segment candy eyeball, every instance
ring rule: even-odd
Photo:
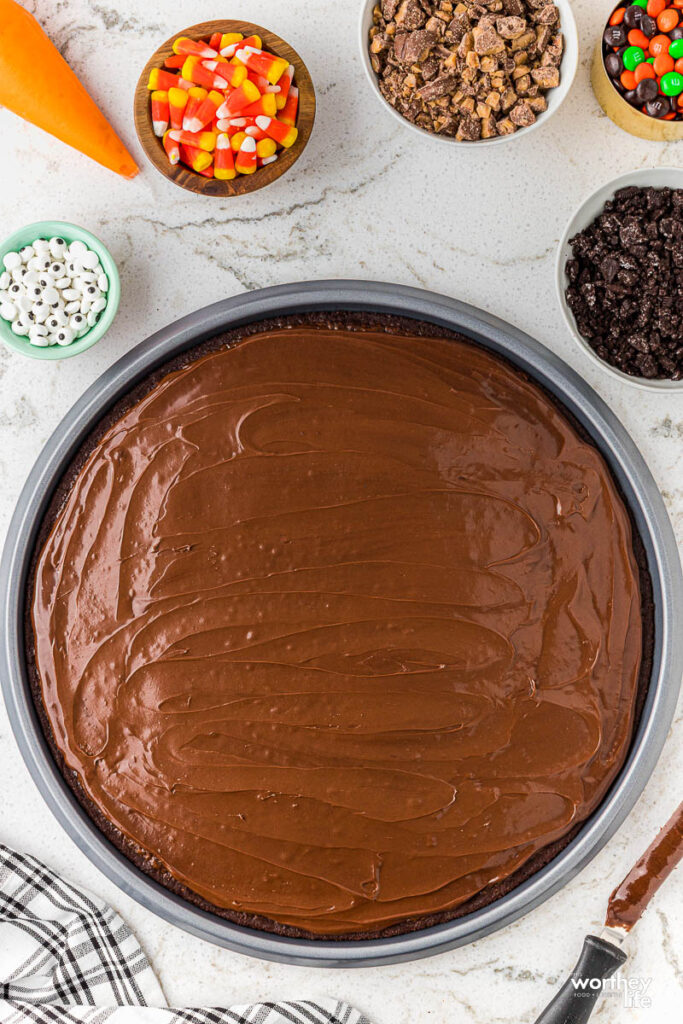
[[[57,343],[61,346],[67,346],[74,340],[75,336],[74,331],[68,326],[62,328],[56,332],[55,336]]]
[[[84,335],[95,325],[106,306],[109,281],[102,268],[98,255],[78,239],[69,244],[60,235],[48,239],[37,239],[19,251],[5,254],[0,271],[0,319],[4,320],[15,334],[38,346],[56,345],[67,346]]]
[[[22,258],[18,252],[8,252],[3,258],[2,262],[6,270],[11,271],[21,266],[22,262]]]
[[[49,244],[49,250],[51,255],[55,258],[61,258],[67,253],[67,246],[65,240],[62,238],[57,236],[50,239]]]

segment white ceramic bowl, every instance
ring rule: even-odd
[[[527,134],[547,122],[559,108],[569,92],[577,71],[579,55],[579,44],[577,28],[570,0],[552,0],[560,11],[561,28],[565,41],[565,48],[562,60],[560,85],[545,94],[548,102],[548,109],[539,115],[533,125],[519,129],[510,135],[472,141],[458,141],[454,137],[435,134],[415,125],[400,114],[384,97],[379,88],[378,78],[371,65],[369,47],[369,31],[373,24],[373,9],[382,0],[361,0],[359,39],[361,60],[372,89],[386,111],[405,127],[422,138],[443,145],[478,148],[509,142]]]
[[[683,189],[683,168],[667,167],[641,169],[627,173],[608,182],[587,198],[576,211],[570,221],[559,244],[556,262],[556,284],[559,301],[567,325],[577,343],[588,357],[597,365],[618,379],[647,390],[668,391],[683,390],[683,381],[655,380],[625,374],[600,358],[579,332],[572,312],[564,295],[569,283],[565,270],[567,261],[573,255],[568,241],[588,226],[602,211],[606,203],[619,189],[630,186],[663,188],[667,187]]]

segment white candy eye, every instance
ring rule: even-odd
[[[43,301],[39,301],[31,308],[31,313],[36,322],[41,323],[45,321],[50,314],[51,311],[49,305]]]
[[[75,288],[71,287],[63,290],[62,294],[64,299],[68,302],[76,300],[80,300],[81,296],[81,292]]]
[[[17,335],[26,337],[29,333],[29,328],[17,320],[11,323],[11,330]]]
[[[57,343],[62,346],[70,345],[74,338],[74,331],[68,326],[59,330],[56,334]]]
[[[3,271],[0,275],[0,291],[5,291],[9,288],[11,281],[11,274],[7,271]]]
[[[99,262],[99,258],[95,252],[91,250],[88,250],[80,256],[80,261],[83,267],[89,270],[93,270]]]
[[[16,305],[10,302],[0,304],[0,317],[5,320],[12,322],[16,320],[19,315],[19,311]]]
[[[23,262],[26,263],[35,255],[35,250],[32,245],[27,245],[20,250],[20,256]]]
[[[68,319],[64,310],[58,310],[50,316],[46,322],[47,326],[52,332],[68,325]]]
[[[3,258],[3,263],[5,268],[10,271],[22,265],[21,255],[17,252],[8,252]]]
[[[109,282],[106,274],[103,273],[99,275],[97,280],[97,284],[99,288],[102,292],[106,292],[109,287]]]

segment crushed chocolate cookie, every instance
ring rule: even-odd
[[[578,331],[600,358],[628,375],[652,379],[683,380],[683,189],[630,186],[617,191],[598,217],[583,231],[570,240],[573,255],[566,263],[567,279],[566,299],[575,319]]]
[[[564,44],[558,9],[551,0],[381,0],[374,9],[370,40],[370,57],[383,96],[401,115],[422,129],[466,142],[510,134],[531,124],[548,108],[544,93],[558,85]]]

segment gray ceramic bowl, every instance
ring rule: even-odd
[[[536,341],[493,316],[451,299],[411,288],[349,280],[280,286],[224,300],[190,315],[150,337],[111,367],[86,391],[53,434],[32,471],[17,504],[0,568],[0,591],[4,596],[0,634],[0,677],[11,724],[27,766],[50,809],[83,852],[121,889],[164,919],[204,939],[249,955],[301,965],[328,967],[367,966],[425,957],[479,939],[527,913],[557,891],[589,862],[623,822],[647,782],[662,749],[675,708],[683,664],[683,580],[674,536],[658,489],[637,448],[611,411],[577,374]],[[631,508],[645,546],[654,589],[656,641],[651,682],[643,714],[626,764],[602,805],[577,836],[549,865],[497,902],[451,923],[392,938],[354,942],[292,939],[244,928],[194,907],[148,878],[110,844],[76,801],[50,755],[32,703],[23,649],[24,595],[34,541],[49,498],[78,446],[103,413],[151,370],[201,340],[227,329],[272,316],[320,310],[357,310],[409,316],[457,330],[494,352],[503,354],[556,395],[583,425],[605,456]]]

